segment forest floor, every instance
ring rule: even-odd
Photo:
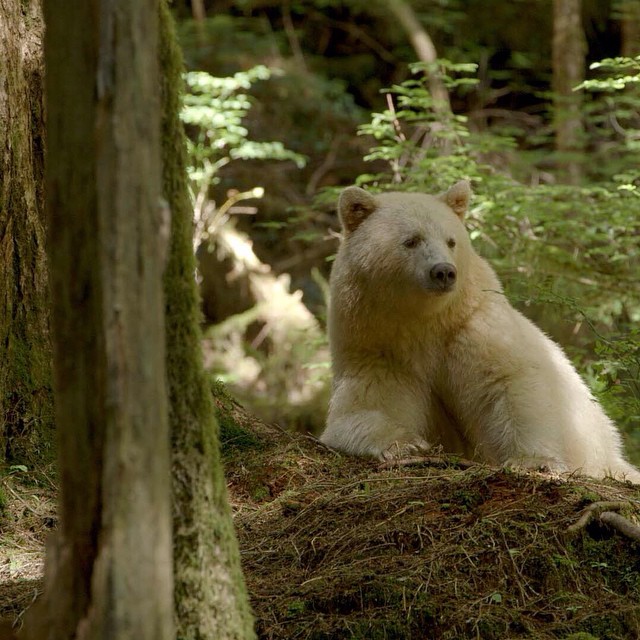
[[[229,487],[243,559],[243,566],[256,617],[259,637],[273,639],[461,639],[502,640],[513,638],[584,640],[626,640],[640,637],[640,544],[606,524],[597,515],[600,510],[613,510],[633,524],[640,515],[640,487],[611,481],[598,481],[583,477],[564,479],[541,473],[522,474],[441,456],[389,466],[337,454],[309,437],[291,435],[256,422],[231,404],[221,408],[222,439]],[[581,517],[593,503],[592,518]]]
[[[540,473],[520,474],[443,456],[408,461],[392,466],[343,456],[329,450],[310,437],[290,434],[255,420],[230,399],[219,404],[222,447],[245,575],[261,639],[504,639],[624,640],[640,637],[640,543],[606,522],[600,511],[617,513],[631,526],[640,516],[640,488],[627,484],[579,477],[563,479]],[[28,478],[19,469],[0,480],[4,500],[0,520],[0,618],[19,621],[41,588],[45,536],[56,526],[53,482]],[[594,502],[590,520],[581,517]]]
[[[44,550],[46,539],[57,523],[56,488],[52,469],[29,471],[23,467],[12,467],[4,477],[0,476],[0,640],[11,637],[3,621],[17,627],[21,626],[24,613],[41,592],[44,563]]]

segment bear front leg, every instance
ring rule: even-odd
[[[479,385],[478,396],[465,403],[463,417],[469,437],[475,449],[474,457],[484,462],[518,470],[545,470],[560,474],[569,471],[564,458],[564,450],[561,434],[562,424],[554,421],[546,421],[541,410],[542,404],[530,401],[528,397],[514,389],[513,380],[510,384],[504,384],[504,379],[494,382],[489,374],[483,378],[483,385]]]
[[[344,377],[336,381],[330,405],[326,428],[320,439],[326,445],[355,455],[370,456],[384,460],[424,454],[430,449],[426,431],[426,409],[418,394],[400,383],[395,377],[380,375],[377,380],[352,377]]]

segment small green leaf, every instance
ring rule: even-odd
[[[9,467],[10,472],[11,471],[15,471],[26,472],[29,470],[26,466],[22,465],[13,465]]]

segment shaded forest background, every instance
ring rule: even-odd
[[[196,215],[198,252],[205,318],[216,325],[206,332],[207,364],[259,416],[296,429],[317,431],[322,427],[327,396],[328,362],[323,322],[331,260],[337,246],[336,197],[340,188],[356,182],[374,190],[442,190],[461,177],[471,178],[476,193],[468,226],[477,248],[496,266],[512,301],[565,347],[626,435],[631,458],[640,460],[640,359],[638,350],[640,198],[638,190],[639,96],[640,9],[635,1],[521,1],[498,5],[472,0],[253,2],[206,3],[201,0],[173,6],[189,71],[183,120],[190,138],[191,180]]]

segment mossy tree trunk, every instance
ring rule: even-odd
[[[158,54],[158,5],[156,0],[68,0],[63,9],[57,0],[45,0],[46,38],[45,42],[48,151],[46,176],[56,405],[61,484],[60,526],[47,554],[44,596],[31,615],[27,632],[29,638],[96,640],[168,640],[173,638],[169,436],[165,368],[162,274],[160,115]]]
[[[43,72],[42,47],[43,21],[39,2],[35,0],[0,0],[0,460],[30,464],[52,458],[53,420],[51,381],[51,353],[48,310],[48,292],[43,204],[44,167]]]
[[[161,55],[163,103],[163,120],[164,194],[172,210],[171,243],[165,276],[167,360],[173,464],[173,513],[175,601],[177,634],[181,640],[221,640],[254,638],[253,623],[240,566],[238,546],[233,527],[219,450],[218,431],[210,387],[203,367],[199,326],[200,308],[195,277],[195,259],[192,249],[192,212],[186,174],[186,150],[183,128],[178,118],[183,70],[181,55],[175,39],[172,19],[164,1],[161,5]]]
[[[552,59],[553,73],[555,146],[558,160],[557,164],[559,180],[571,184],[579,184],[582,176],[581,160],[584,148],[584,135],[582,115],[582,93],[573,89],[584,80],[585,74],[586,41],[582,24],[582,0],[553,0],[553,34]]]

